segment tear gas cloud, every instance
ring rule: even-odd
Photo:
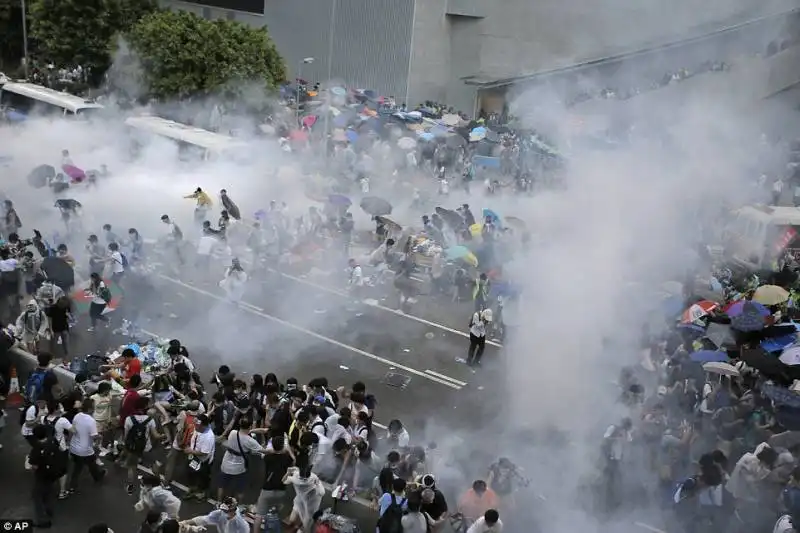
[[[576,501],[580,481],[592,470],[603,429],[625,414],[615,402],[617,391],[614,382],[621,366],[637,362],[645,313],[661,282],[672,279],[682,280],[697,258],[693,251],[703,238],[700,228],[720,214],[726,206],[758,199],[753,184],[763,124],[752,110],[741,109],[728,94],[705,94],[701,88],[679,97],[661,97],[658,90],[625,103],[605,101],[593,115],[600,131],[617,122],[636,123],[630,141],[611,150],[587,149],[567,127],[579,107],[568,108],[566,91],[603,89],[607,79],[582,78],[573,85],[518,90],[510,110],[528,126],[546,132],[569,157],[562,176],[565,186],[530,197],[500,196],[485,201],[476,190],[469,199],[457,191],[447,201],[452,206],[467,200],[474,207],[490,204],[498,213],[525,218],[533,232],[533,246],[510,266],[513,278],[523,285],[522,324],[502,355],[505,381],[486,386],[505,386],[507,391],[501,413],[484,434],[442,436],[448,421],[434,419],[440,456],[469,449],[502,450],[527,469],[552,512],[537,517],[550,532],[595,528],[596,520],[582,513]],[[225,187],[247,217],[273,200],[284,201],[297,216],[307,209],[301,176],[306,161],[286,155],[270,142],[255,139],[248,163],[224,160],[189,166],[179,163],[174,145],[153,140],[131,161],[123,115],[112,116],[101,123],[35,122],[14,129],[0,128],[0,147],[15,158],[4,174],[3,192],[18,204],[25,227],[59,227],[49,194],[29,188],[24,177],[36,164],[58,164],[61,150],[67,148],[78,166],[90,169],[106,163],[114,175],[96,190],[77,190],[73,196],[86,206],[85,226],[99,232],[102,224],[111,223],[119,234],[134,226],[148,239],[166,233],[158,218],[167,213],[184,228],[190,228],[193,204],[181,198],[199,186],[213,195]],[[180,335],[190,345],[194,333],[208,339],[210,327],[229,364],[258,357],[293,357],[307,347],[293,334],[276,340],[274,331],[243,325],[221,310],[202,311]],[[555,427],[569,434],[570,445],[554,448],[527,441],[518,431]],[[660,65],[654,60],[645,69],[623,64],[616,81],[638,82]],[[405,209],[411,198],[393,197],[400,223],[417,222]],[[309,307],[304,327],[313,328],[317,317]],[[285,293],[280,298],[297,306],[310,305]],[[189,115],[207,113],[208,102],[188,110]],[[283,347],[265,354],[260,349],[267,343]],[[355,208],[357,227],[369,220]],[[448,471],[446,477],[469,476],[464,472]],[[620,31],[635,21],[620,20]],[[253,124],[253,117],[243,116],[243,124]],[[688,62],[715,58],[686,57]],[[765,42],[777,36],[764,35]]]

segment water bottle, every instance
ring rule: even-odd
[[[282,527],[282,523],[277,511],[277,509],[273,507],[267,513],[264,517],[262,524],[262,531],[265,533],[281,533]]]

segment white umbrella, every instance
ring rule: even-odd
[[[780,361],[787,365],[792,366],[800,365],[800,345],[793,345],[786,348],[782,353],[779,358]]]
[[[458,114],[444,114],[441,119],[444,125],[451,127],[459,124],[461,120]]]
[[[260,124],[259,128],[261,132],[267,135],[273,135],[276,133],[276,129],[273,125],[264,123],[266,124]]]
[[[408,137],[401,137],[397,143],[398,147],[404,150],[411,150],[416,146],[417,142],[415,139]]]
[[[740,372],[733,366],[727,363],[721,362],[711,362],[703,364],[703,369],[707,372],[714,374],[717,374],[725,376],[731,376],[740,377]]]

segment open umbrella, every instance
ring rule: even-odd
[[[410,137],[401,137],[397,142],[398,147],[404,150],[411,150],[415,148],[417,144],[416,140]]]
[[[722,351],[704,350],[700,350],[690,354],[690,359],[695,362],[703,363],[720,362],[724,363],[729,361],[729,359],[726,352]]]
[[[517,230],[522,231],[527,231],[527,225],[525,221],[517,217],[507,216],[504,220],[505,224],[510,227]]]
[[[445,138],[446,145],[454,148],[458,148],[467,143],[465,138],[457,134],[448,134]]]
[[[747,301],[744,305],[741,313],[731,319],[731,327],[736,330],[743,332],[753,332],[762,330],[766,325],[764,317],[756,306],[756,302]]]
[[[62,169],[66,175],[70,177],[73,182],[79,183],[83,181],[86,176],[85,172],[81,169],[73,165],[63,165]]]
[[[402,226],[391,219],[385,216],[376,216],[376,219],[385,226],[388,231],[395,233],[402,232]]]
[[[488,217],[496,226],[501,226],[501,217],[497,213],[492,210],[487,208],[482,208],[482,216],[484,220]]]
[[[785,349],[791,346],[797,342],[797,334],[791,334],[787,335],[783,335],[778,337],[770,337],[761,341],[760,345],[767,353],[774,353]]]
[[[740,373],[734,366],[728,363],[722,362],[710,362],[703,364],[703,369],[709,373],[716,374],[724,376],[732,376],[739,377]]]
[[[736,341],[730,326],[724,324],[710,323],[705,333],[705,337],[709,340],[716,346],[721,349],[724,346],[736,346]]]
[[[500,142],[500,136],[495,132],[491,130],[487,130],[487,134],[486,135],[485,140],[490,142],[492,143],[496,143]]]
[[[459,124],[461,120],[460,116],[456,114],[446,114],[442,116],[442,123],[449,127],[455,126]]]
[[[347,207],[351,205],[352,201],[347,197],[343,195],[339,194],[332,194],[328,196],[328,203],[336,206]]]
[[[701,318],[709,314],[718,307],[718,303],[708,300],[703,300],[692,305],[684,311],[681,317],[681,322],[686,323],[692,323]]]
[[[43,259],[41,263],[41,270],[50,281],[65,291],[69,290],[75,283],[75,276],[73,268],[67,262],[60,258],[54,256],[50,256]]]
[[[795,366],[800,365],[800,346],[796,345],[792,345],[785,349],[781,355],[780,354],[779,360],[785,364],[791,366]]]
[[[435,212],[444,220],[446,224],[452,228],[461,228],[464,224],[464,220],[459,213],[451,210],[446,209],[442,207],[436,207]]]
[[[391,214],[392,210],[392,205],[387,201],[379,197],[373,196],[367,196],[362,199],[359,206],[368,214],[375,216],[379,216]]]
[[[50,179],[56,176],[55,168],[50,165],[41,165],[32,170],[27,178],[29,186],[38,189],[46,187]]]
[[[488,131],[485,127],[479,126],[470,131],[469,136],[469,142],[477,142],[483,140],[486,136]]]
[[[478,261],[474,254],[467,248],[459,245],[448,248],[445,251],[445,255],[447,259],[453,261],[458,260],[462,260],[474,267],[478,267]]]
[[[728,316],[732,318],[741,315],[744,311],[746,300],[738,300],[727,305],[723,310]],[[757,302],[752,302],[753,305],[762,316],[765,317],[769,316],[771,314],[769,310],[763,305]]]
[[[754,293],[753,297],[753,301],[762,304],[766,306],[777,305],[789,300],[789,292],[777,285],[763,285],[765,286],[758,287]]]

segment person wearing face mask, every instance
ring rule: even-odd
[[[174,495],[169,489],[162,487],[159,477],[151,474],[146,474],[140,477],[140,492],[139,499],[134,507],[138,511],[142,511],[146,510],[152,512],[163,513],[169,518],[178,518],[182,501]]]
[[[217,509],[208,514],[185,520],[180,523],[181,526],[215,526],[220,533],[250,533],[251,529],[249,524],[241,514],[238,508],[238,503],[236,499],[231,497],[227,497],[218,505]]]

